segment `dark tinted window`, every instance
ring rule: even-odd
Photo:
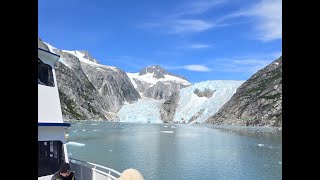
[[[38,177],[53,174],[57,171],[59,170],[60,166],[64,161],[63,144],[61,141],[38,141]]]
[[[54,87],[54,81],[52,69],[50,65],[43,63],[38,57],[38,84],[44,85],[46,86],[50,86]]]

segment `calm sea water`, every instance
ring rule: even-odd
[[[69,136],[67,140],[67,146],[70,157],[103,165],[117,170],[120,172],[128,168],[133,168],[137,169],[144,175],[145,179],[154,180],[179,180],[183,179],[194,180],[257,180],[275,180],[282,179],[282,138],[281,131],[272,131],[270,132],[263,128],[251,128],[243,127],[233,128],[224,125],[222,129],[218,129],[214,126],[206,125],[179,125],[157,124],[143,124],[98,122],[82,121],[82,122],[72,123],[68,130]]]

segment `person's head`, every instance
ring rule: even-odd
[[[64,177],[68,177],[70,175],[71,169],[69,163],[63,163],[60,167],[60,175]]]
[[[142,174],[137,170],[135,169],[130,168],[128,169],[127,169],[122,172],[120,177],[116,179],[119,180],[144,180],[144,178]]]

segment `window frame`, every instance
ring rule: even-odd
[[[55,87],[55,80],[53,74],[53,69],[50,65],[45,63],[38,57],[38,84],[41,85],[52,87]]]
[[[60,140],[53,140],[51,141],[38,141],[38,177],[40,177],[53,174],[58,171],[62,163],[66,161],[64,150],[65,152],[64,145]]]

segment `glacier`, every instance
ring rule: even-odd
[[[121,109],[117,113],[119,121],[122,122],[143,123],[162,123],[160,116],[159,107],[164,101],[165,100],[156,100],[147,98],[145,99],[139,99],[136,103],[123,105]]]
[[[197,83],[185,88],[181,88],[179,92],[180,96],[177,109],[173,119],[174,123],[188,123],[190,119],[200,111],[204,111],[193,121],[190,123],[201,123],[205,122],[208,118],[218,111],[232,96],[240,85],[246,81],[238,80],[212,80],[210,81],[205,81]],[[149,123],[162,123],[160,116],[160,107],[164,100],[155,100],[150,98],[146,98],[142,96],[144,99],[139,99],[136,103],[123,105],[117,114],[120,122],[126,122]],[[214,91],[213,95],[209,98],[205,97],[199,97],[193,93],[195,89],[199,89],[201,91],[208,89]]]
[[[205,122],[208,118],[210,116],[217,112],[232,96],[240,85],[246,81],[238,80],[208,80],[210,81],[205,81],[197,83],[189,87],[184,88],[180,90],[180,97],[175,115],[173,121],[176,123],[184,123],[184,122],[188,123],[191,118],[203,109],[202,115],[201,113],[198,118],[191,122],[193,123],[201,123]],[[195,89],[199,89],[200,91],[204,91],[205,89],[209,89],[215,92],[213,94],[210,98],[203,97],[199,97],[193,93]]]

